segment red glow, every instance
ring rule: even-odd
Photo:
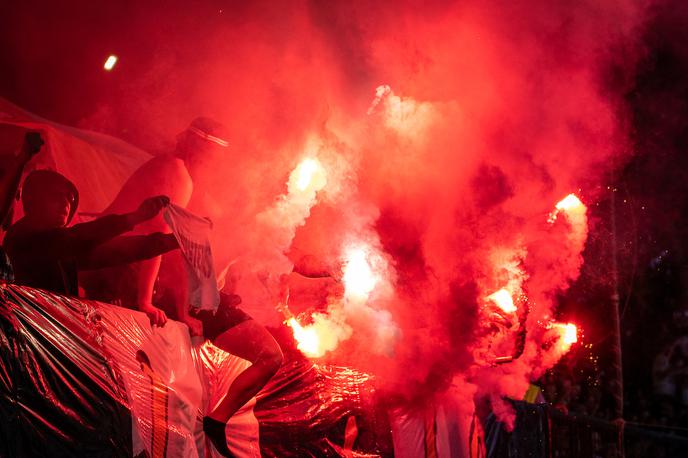
[[[279,15],[252,1],[233,12],[232,24],[210,21],[200,29],[194,21],[179,21],[180,10],[170,8],[159,15],[136,13],[130,40],[146,47],[128,46],[127,62],[147,62],[113,97],[83,116],[81,126],[117,133],[148,151],[173,152],[175,135],[196,115],[210,113],[231,130],[231,145],[209,170],[194,171],[191,211],[212,218],[216,228],[213,252],[223,266],[241,256],[243,264],[235,282],[244,305],[264,314],[258,321],[273,327],[286,320],[272,310],[270,299],[261,296],[270,280],[289,273],[304,258],[316,259],[318,275],[303,279],[322,301],[310,308],[293,308],[300,316],[285,318],[304,354],[330,351],[337,364],[354,366],[388,378],[399,389],[416,390],[436,361],[457,361],[464,370],[450,374],[464,381],[466,391],[494,397],[523,395],[514,391],[554,364],[577,339],[575,325],[566,325],[555,344],[549,323],[556,314],[556,299],[580,274],[588,228],[585,204],[570,191],[587,185],[579,194],[587,197],[625,158],[612,156],[628,149],[621,103],[599,85],[604,56],[622,60],[632,53],[605,52],[644,23],[629,2],[504,2],[482,2],[441,2],[421,12],[414,2],[395,2],[390,9],[370,1],[354,7],[347,2],[304,2]],[[95,189],[109,174],[96,170],[95,161],[82,160],[72,168],[84,174],[77,183],[86,198],[103,198],[91,211],[105,208],[121,183],[106,182],[113,189]],[[492,351],[497,356],[512,354],[520,317],[527,313],[523,328],[526,352],[498,371],[480,366],[475,353]],[[489,311],[513,325],[482,340],[475,337]],[[133,210],[139,197],[163,179],[150,177],[138,181],[144,191],[131,193]],[[345,295],[329,294],[322,278],[343,287]]]

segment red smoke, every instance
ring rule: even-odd
[[[632,72],[636,32],[645,12],[636,1],[422,2],[254,2],[187,17],[187,13],[134,11],[128,25],[132,36],[148,39],[154,47],[147,70],[126,80],[111,99],[81,123],[86,127],[127,131],[129,139],[152,150],[171,149],[174,136],[197,114],[211,115],[229,125],[231,153],[221,168],[197,184],[220,195],[215,215],[221,264],[240,257],[250,266],[254,255],[273,281],[307,254],[341,278],[348,248],[364,245],[383,281],[362,302],[332,297],[316,321],[339,327],[341,343],[327,358],[375,372],[388,388],[414,395],[447,386],[452,378],[457,392],[490,396],[500,418],[509,421],[510,413],[500,396],[522,397],[528,383],[559,358],[556,329],[547,326],[555,317],[555,297],[577,278],[587,229],[573,216],[549,218],[557,202],[574,191],[589,205],[606,174],[623,162],[627,145],[622,94],[606,89],[604,77],[610,63]],[[313,200],[299,201],[289,218],[279,218],[278,207],[293,197],[286,185],[290,173],[303,159],[316,157],[327,171],[327,184]],[[517,333],[522,320],[527,334],[519,359],[499,366],[485,364],[484,342]],[[486,297],[506,287],[517,308],[496,332],[486,317]],[[254,271],[239,267],[246,292],[259,290]],[[267,297],[247,292],[246,302],[267,303]],[[120,61],[113,73],[126,67],[127,54],[119,51]],[[516,351],[512,337],[499,350]]]

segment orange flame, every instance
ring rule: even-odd
[[[511,313],[516,312],[517,308],[514,303],[511,294],[505,289],[503,288],[488,296],[487,297],[488,300],[492,300],[500,309],[507,313]]]
[[[576,325],[571,323],[564,324],[562,323],[554,323],[553,326],[559,334],[559,348],[564,352],[568,351],[573,344],[577,342],[577,335],[578,331]]]
[[[276,309],[284,315],[285,319],[284,323],[288,325],[292,329],[292,333],[297,343],[297,348],[308,357],[319,357],[325,355],[326,349],[322,343],[315,326],[302,326],[297,320],[289,309],[287,304],[285,302],[277,304]]]
[[[562,339],[565,344],[571,345],[577,342],[577,328],[573,323],[569,323],[565,325],[563,330]]]
[[[320,345],[320,339],[315,329],[311,327],[304,327],[293,317],[287,320],[287,323],[292,329],[294,337],[297,342],[297,348],[307,356],[314,357],[321,357],[324,353]]]
[[[548,220],[551,224],[556,220],[559,213],[564,211],[570,218],[572,217],[576,218],[584,215],[587,210],[586,206],[581,201],[575,194],[571,193],[556,204],[555,209],[550,215]]]
[[[558,210],[562,210],[566,211],[575,209],[579,207],[583,206],[583,204],[580,200],[575,194],[572,193],[566,196],[566,197],[556,204],[555,208]]]

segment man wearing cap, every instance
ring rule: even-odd
[[[224,456],[232,456],[227,444],[225,432],[228,420],[268,382],[281,366],[282,356],[280,347],[268,331],[236,306],[241,299],[229,291],[220,293],[220,306],[215,313],[208,311],[196,312],[189,309],[184,261],[178,251],[166,256],[164,274],[161,273],[158,289],[167,291],[167,306],[161,305],[165,312],[152,304],[153,292],[161,261],[160,257],[139,264],[137,268],[101,276],[101,291],[95,291],[101,300],[117,301],[126,306],[135,307],[145,311],[156,310],[162,325],[168,314],[188,325],[192,335],[202,335],[220,348],[253,364],[236,377],[220,404],[203,419],[203,429],[217,450]],[[210,118],[200,117],[194,120],[188,128],[177,136],[177,145],[173,154],[157,156],[140,167],[127,181],[106,213],[128,211],[137,198],[162,194],[168,195],[173,203],[207,217],[209,207],[217,207],[211,189],[207,192],[194,191],[195,185],[206,184],[206,175],[217,168],[220,160],[226,160],[228,145],[226,127]],[[162,218],[158,217],[139,227],[140,231],[167,230]],[[131,291],[131,284],[136,285],[135,291]],[[119,283],[113,287],[112,281]],[[107,297],[102,297],[104,290]]]
[[[75,214],[78,206],[79,194],[74,184],[61,174],[50,170],[38,170],[29,174],[23,183],[22,200],[25,216],[11,226],[6,235],[4,245],[13,266],[17,283],[61,294],[78,296],[77,271],[127,263],[156,256],[179,247],[175,238],[165,234],[157,233],[142,237],[119,237],[141,223],[154,217],[169,201],[165,196],[157,196],[144,200],[135,211],[120,215],[109,215],[90,222],[67,227]]]
[[[168,196],[173,204],[185,208],[189,207],[194,187],[193,177],[198,171],[213,165],[213,163],[229,144],[217,135],[217,130],[223,126],[208,118],[197,118],[187,129],[178,135],[176,149],[172,154],[157,155],[139,167],[129,178],[113,201],[102,214],[110,214],[131,211],[142,197],[161,195]],[[154,291],[162,257],[158,257],[130,266],[87,275],[82,278],[88,296],[106,302],[113,302],[126,307],[138,309],[148,315],[153,325],[164,326],[168,314],[188,325],[193,334],[202,335],[201,322],[188,315],[188,308],[179,305],[179,309],[165,311],[153,304]],[[170,232],[161,215],[138,226],[134,233],[143,234],[154,232]],[[192,199],[197,202],[203,198],[195,194]]]

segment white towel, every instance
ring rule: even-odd
[[[186,262],[188,278],[189,294],[189,303],[191,307],[203,310],[216,310],[220,300],[209,238],[209,233],[212,228],[212,224],[208,219],[200,217],[174,204],[170,204],[166,209],[163,216],[168,225],[177,239]]]

